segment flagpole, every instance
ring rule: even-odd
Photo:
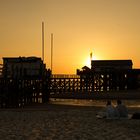
[[[42,59],[44,63],[44,22],[42,22]]]
[[[91,64],[92,59],[92,51],[90,54],[90,66],[92,63]]]
[[[51,72],[53,72],[53,33],[51,33]]]

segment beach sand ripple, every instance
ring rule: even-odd
[[[118,120],[96,119],[96,113],[102,108],[96,107],[86,107],[74,106],[54,105],[46,105],[46,107],[42,109],[43,108],[34,108],[16,109],[0,110],[0,139],[5,140],[109,140],[113,139],[114,140],[140,140],[140,120],[128,120],[126,119]],[[140,111],[140,108],[132,108],[128,110],[131,112]]]

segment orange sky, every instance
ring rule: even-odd
[[[92,50],[95,59],[133,59],[133,68],[140,68],[140,17],[139,19],[140,11],[140,0],[0,0],[0,57],[8,57],[12,56],[16,57],[21,56],[37,56],[41,57],[41,22],[44,21],[45,25],[45,62],[48,68],[50,68],[50,37],[52,32],[54,35],[54,48],[53,69],[53,73],[58,73],[71,74],[76,73],[76,69],[88,64],[86,63],[90,58],[90,53]]]

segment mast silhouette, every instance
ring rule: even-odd
[[[53,72],[53,33],[51,33],[51,72]]]
[[[42,59],[44,63],[44,22],[42,22]]]

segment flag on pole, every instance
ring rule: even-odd
[[[92,51],[90,54],[90,58],[92,61]]]

